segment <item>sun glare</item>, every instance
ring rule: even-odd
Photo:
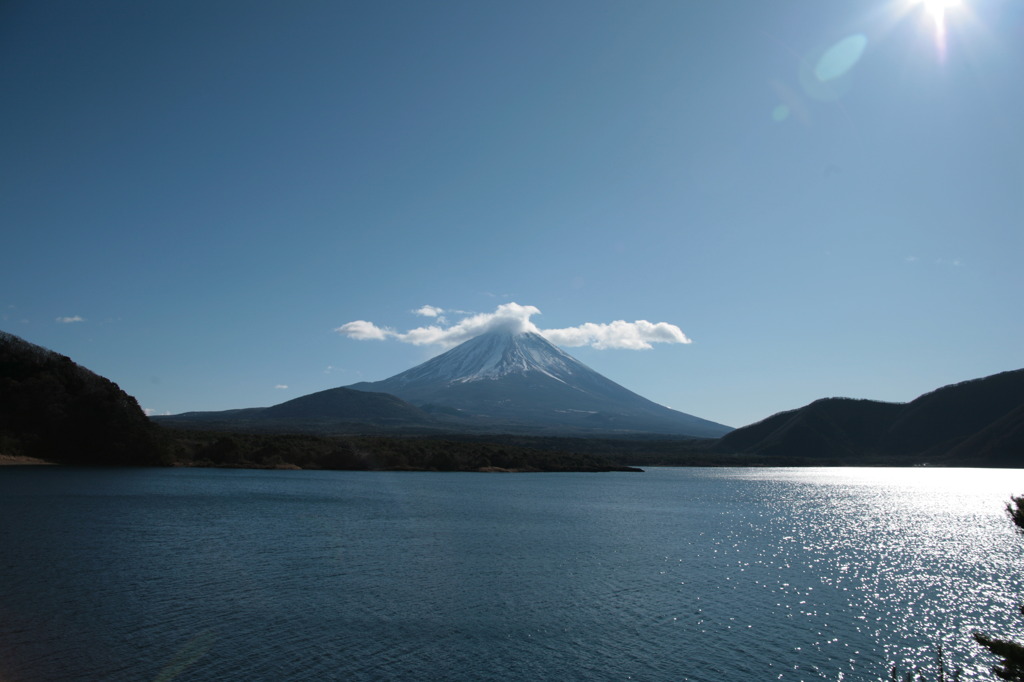
[[[923,10],[931,19],[934,24],[936,48],[939,54],[940,59],[944,59],[946,54],[946,16],[949,11],[958,7],[962,4],[962,0],[913,0],[913,5],[920,5]]]
[[[955,7],[961,4],[959,0],[917,0],[931,16],[937,20],[944,20],[945,15],[947,10]]]

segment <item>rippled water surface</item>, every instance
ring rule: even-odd
[[[941,643],[948,663],[964,668],[964,679],[989,679],[990,660],[970,638],[975,629],[1003,635],[1024,635],[1016,602],[1024,600],[1024,540],[1016,535],[1002,508],[1011,493],[1024,493],[1024,470],[862,469],[652,469],[642,474],[474,474],[198,470],[92,470],[42,467],[0,468],[0,680],[409,680],[413,679],[510,680],[888,680],[890,666],[928,665]]]

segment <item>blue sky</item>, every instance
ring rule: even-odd
[[[1024,366],[1024,86],[1024,1],[965,0],[944,10],[902,0],[443,2],[178,2],[12,2],[0,7],[0,222],[0,328],[69,356],[115,381],[156,414],[267,405],[326,388],[392,376],[444,350],[391,338],[359,341],[335,330],[358,319],[400,333],[439,321],[414,314],[426,304],[446,310],[442,326],[513,303],[539,309],[529,320],[545,330],[643,320],[675,326],[693,343],[661,343],[644,350],[572,346],[568,351],[608,377],[659,403],[736,427],[832,394],[903,402],[938,386]]]

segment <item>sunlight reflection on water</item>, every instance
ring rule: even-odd
[[[1024,580],[1021,543],[1002,508],[1011,493],[1024,492],[1024,471],[921,469],[653,469],[644,474],[498,475],[334,472],[256,472],[197,470],[68,470],[1,473],[0,479],[0,666],[10,679],[135,680],[179,675],[184,679],[485,679],[806,680],[886,680],[893,662],[905,670],[932,661],[937,643],[970,680],[990,679],[990,661],[970,637],[976,629],[1002,636],[1022,635],[1017,605]]]
[[[828,587],[852,593],[849,604],[855,611],[856,629],[882,644],[887,659],[907,671],[934,658],[939,644],[963,671],[965,679],[991,679],[990,661],[974,643],[970,633],[981,631],[1017,637],[1024,635],[1021,619],[1016,618],[1022,558],[1020,542],[1002,508],[1012,494],[1024,493],[1024,472],[1017,470],[900,468],[884,469],[811,469],[731,470],[728,477],[779,485],[764,521],[783,535],[778,553],[758,560],[807,567]],[[993,538],[1002,539],[993,547]]]

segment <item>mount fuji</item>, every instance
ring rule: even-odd
[[[644,436],[655,435],[716,438],[733,430],[729,427],[664,407],[642,397],[604,377],[533,332],[508,328],[486,332],[420,365],[382,381],[364,382],[305,395],[270,407],[203,412],[154,417],[160,424],[188,428],[268,432],[414,434],[430,433],[513,434],[556,436]]]
[[[629,435],[654,434],[716,438],[732,430],[728,427],[662,406],[644,398],[599,374],[534,332],[495,330],[480,335],[420,365],[382,381],[352,384],[349,389],[394,395],[430,414],[471,423],[488,430],[529,431],[543,433]]]

